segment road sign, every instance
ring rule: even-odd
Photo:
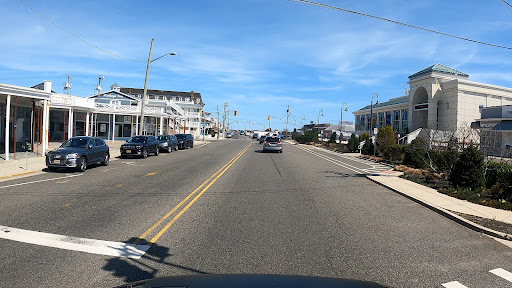
[[[208,124],[209,123],[201,123],[202,127],[206,127]]]

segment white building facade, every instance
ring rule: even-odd
[[[373,107],[367,106],[357,111],[353,112],[356,124],[355,130],[356,134],[369,133],[371,127],[381,128],[387,126],[391,126],[393,130],[402,135],[407,134],[421,128],[449,131],[456,131],[464,127],[469,127],[471,123],[480,118],[481,114],[480,108],[501,105],[512,105],[512,88],[476,82],[468,80],[469,75],[454,69],[440,64],[435,64],[409,76],[409,82],[410,88],[407,95],[395,98],[373,105]]]

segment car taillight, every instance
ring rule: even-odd
[[[271,143],[269,141],[265,141],[265,143]]]
[[[282,142],[279,140],[278,143],[279,144]]]

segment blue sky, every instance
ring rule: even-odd
[[[71,94],[85,97],[93,94],[98,75],[104,76],[103,90],[115,82],[124,87],[143,87],[145,71],[150,42],[154,37],[153,58],[169,52],[177,52],[178,56],[168,56],[152,63],[147,88],[154,89],[200,92],[203,96],[206,111],[213,112],[225,102],[229,102],[229,110],[239,110],[234,129],[260,129],[258,125],[252,126],[252,122],[267,124],[267,114],[284,118],[288,104],[292,112],[291,130],[295,119],[298,127],[303,114],[306,122],[317,121],[319,108],[324,110],[320,122],[339,123],[341,102],[347,102],[349,112],[344,112],[343,119],[354,121],[352,112],[370,103],[372,92],[378,92],[380,101],[404,95],[404,86],[411,74],[436,63],[440,63],[469,74],[469,80],[512,87],[512,51],[475,44],[364,17],[284,0],[243,0],[95,1],[24,0],[34,8],[74,34],[110,52],[144,62],[135,62],[117,58],[90,47],[51,24],[18,0],[0,0],[3,14],[0,29],[0,82],[29,87],[47,80],[53,81],[53,90],[62,93],[67,74],[73,76]],[[498,0],[483,1],[453,0],[406,1],[401,0],[361,1],[317,0],[322,3],[358,11],[481,41],[512,47],[512,13]],[[283,121],[272,119],[272,128],[284,128]]]

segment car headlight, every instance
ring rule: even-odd
[[[71,158],[77,158],[78,157],[78,153],[69,153],[71,154],[68,154],[67,153],[66,158],[70,159],[69,158],[73,159]]]

